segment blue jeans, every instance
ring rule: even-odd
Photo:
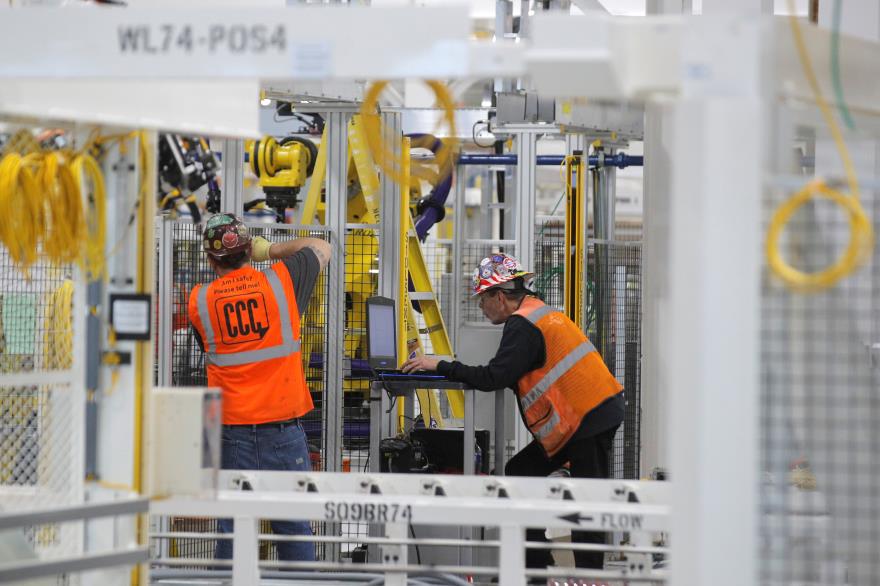
[[[258,426],[222,426],[222,458],[221,467],[225,469],[306,471],[311,470],[308,446],[305,434],[298,420],[290,423],[266,424]],[[280,561],[315,561],[314,543],[309,542],[275,542]],[[310,524],[305,521],[270,521],[273,533],[281,535],[312,535]],[[232,540],[217,540],[214,559],[230,559],[232,555]],[[218,519],[218,532],[229,533],[233,530],[233,519]]]

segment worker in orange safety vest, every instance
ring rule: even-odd
[[[308,443],[299,419],[314,409],[305,378],[300,348],[300,316],[305,309],[321,270],[329,263],[331,249],[328,242],[317,238],[304,238],[272,243],[260,237],[251,238],[249,228],[236,216],[225,213],[212,216],[204,229],[202,243],[209,262],[218,277],[212,283],[195,286],[189,296],[188,315],[201,347],[206,355],[208,386],[221,388],[223,410],[222,469],[310,470]],[[278,541],[277,548],[280,560],[314,561],[314,543],[301,541]],[[309,523],[304,521],[271,521],[273,533],[288,535],[312,535]],[[218,539],[214,556],[220,560],[232,557],[232,540]],[[232,519],[220,519],[217,524],[220,532],[232,532]],[[252,260],[258,262],[273,260],[274,264],[260,272],[251,265]]]
[[[450,362],[423,355],[408,360],[402,367],[403,371],[436,371],[454,381],[463,382],[478,390],[491,391],[515,390],[521,415],[534,440],[511,458],[504,469],[507,476],[546,476],[568,464],[572,476],[582,478],[608,478],[610,474],[610,451],[616,431],[624,417],[624,399],[621,385],[609,371],[597,351],[577,325],[561,312],[544,304],[529,288],[534,273],[527,272],[515,258],[503,253],[496,253],[482,260],[473,275],[473,291],[486,318],[494,324],[505,324],[497,353],[486,366],[469,366],[457,361]],[[549,549],[527,549],[526,562],[528,568],[545,568],[553,562]],[[603,568],[604,552],[576,551],[574,555],[577,567]],[[605,533],[573,531],[573,542],[604,543]],[[528,541],[547,541],[544,529],[527,529]]]

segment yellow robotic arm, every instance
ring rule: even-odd
[[[317,148],[313,142],[299,137],[286,137],[279,142],[269,135],[248,145],[249,162],[252,170],[257,177],[266,197],[266,205],[281,214],[289,207],[294,207],[297,203],[297,196],[301,188],[313,171],[317,157]]]

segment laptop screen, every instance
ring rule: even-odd
[[[396,351],[396,327],[393,300],[375,297],[367,300],[368,349],[370,366],[374,368],[397,368]]]

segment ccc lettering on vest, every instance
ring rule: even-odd
[[[270,325],[264,296],[261,291],[246,294],[230,296],[219,298],[215,301],[215,310],[222,340],[224,344],[237,344],[255,341],[262,339],[270,329]]]

